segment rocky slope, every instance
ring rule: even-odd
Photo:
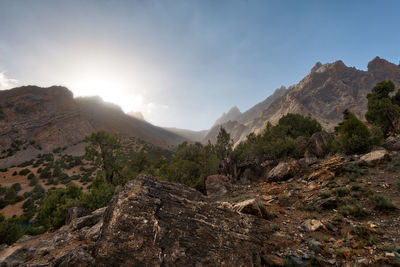
[[[0,266],[249,266],[398,266],[400,262],[400,223],[398,218],[400,214],[399,180],[400,153],[380,149],[362,156],[335,156],[325,159],[316,159],[312,162],[292,161],[297,170],[289,175],[287,169],[278,166],[265,168],[265,182],[245,185],[233,183],[224,175],[214,175],[207,178],[206,185],[208,197],[184,185],[162,181],[146,175],[141,175],[116,191],[108,206],[85,216],[70,210],[68,224],[56,231],[33,237],[25,236],[11,246],[0,247]],[[276,175],[270,181],[271,173]]]
[[[337,61],[333,63],[322,64],[319,62],[313,67],[308,75],[297,84],[292,86],[280,96],[276,98],[264,109],[259,117],[252,120],[238,120],[233,123],[223,124],[224,127],[229,128],[235,142],[243,140],[251,132],[260,133],[265,127],[267,122],[276,123],[284,115],[288,113],[297,113],[305,115],[309,114],[320,122],[326,130],[332,130],[342,118],[342,113],[344,109],[348,109],[363,118],[366,111],[367,101],[366,96],[376,83],[385,80],[392,80],[398,89],[400,86],[400,67],[383,59],[377,57],[368,63],[368,70],[364,71],[351,67],[346,66],[342,61]],[[219,128],[210,131],[206,137],[205,141],[209,140],[214,141]]]
[[[146,122],[125,114],[118,106],[106,103],[97,97],[85,98],[74,98],[71,92],[66,87],[55,86],[47,88],[42,88],[34,86],[26,86],[0,92],[0,152],[14,147],[17,153],[14,157],[7,157],[4,153],[0,156],[7,158],[0,160],[0,164],[18,164],[18,160],[22,162],[27,160],[39,153],[44,153],[58,147],[72,146],[91,133],[100,130],[106,130],[115,134],[140,138],[150,143],[163,147],[176,145],[185,140],[183,137]]]

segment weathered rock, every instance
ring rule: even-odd
[[[267,176],[267,181],[281,181],[286,180],[294,176],[299,167],[297,161],[295,160],[289,160],[291,161],[282,162],[280,163],[269,172]]]
[[[262,218],[267,218],[268,216],[266,212],[265,206],[256,199],[252,198],[254,199],[250,199],[237,203],[233,206],[233,210],[240,212],[240,213],[249,214]]]
[[[210,175],[212,176],[208,176],[205,183],[207,195],[210,197],[220,197],[225,195],[228,193],[231,186],[231,183],[228,177],[224,175]]]
[[[323,209],[332,209],[337,208],[337,201],[336,197],[329,197],[331,198],[322,199],[316,202],[315,205],[322,208]]]
[[[210,200],[191,188],[183,185],[162,181],[143,175],[125,185],[124,189],[115,194],[106,212],[101,236],[96,245],[94,258],[98,266],[109,266],[118,262],[119,266],[214,266],[218,265],[235,266],[260,266],[264,256],[268,251],[265,246],[270,230],[265,220],[252,216],[246,216],[229,209],[225,209],[216,202]]]
[[[309,139],[306,146],[306,154],[310,156],[311,155],[315,155],[313,156],[319,157],[323,156],[326,147],[329,141],[329,135],[326,131],[322,131],[320,132],[314,133]]]
[[[106,209],[107,208],[103,207],[95,211],[91,214],[83,217],[78,218],[72,221],[71,226],[74,229],[80,229],[84,227],[90,227],[96,224],[101,220],[104,213]]]
[[[82,207],[71,207],[68,211],[65,222],[65,224],[68,224],[73,220],[77,218],[82,217],[88,215],[88,212],[86,208]]]
[[[28,239],[21,239],[11,246],[7,247],[0,251],[0,266],[89,266],[93,266],[93,258],[86,247],[95,245],[94,241],[98,238],[103,223],[102,218],[105,208],[95,210],[92,214],[79,218],[75,219],[68,225],[64,226],[52,233],[46,233],[41,236],[34,236]]]
[[[375,150],[362,156],[361,156],[360,160],[363,162],[370,163],[377,163],[385,161],[391,158],[387,150],[385,149],[377,149],[379,150]]]
[[[341,169],[341,167],[345,164],[346,160],[344,157],[340,156],[336,156],[322,162],[314,167],[315,171],[310,174],[308,178],[310,180],[319,179],[323,178],[324,179],[329,179],[335,177],[337,171]]]
[[[389,136],[381,146],[390,151],[399,151],[400,149],[400,135],[395,135],[397,136]]]
[[[304,226],[306,230],[312,232],[310,231],[315,231],[321,228],[322,226],[323,228],[323,225],[321,221],[314,219],[309,219],[304,222]]]

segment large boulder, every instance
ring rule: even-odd
[[[117,189],[108,207],[96,211],[89,215],[75,219],[69,224],[52,233],[48,233],[23,242],[19,242],[0,251],[0,266],[222,266],[262,266],[266,261],[272,246],[268,241],[272,230],[267,220],[247,214],[253,212],[248,208],[243,207],[240,212],[235,211],[229,203],[216,201],[185,185],[158,180],[150,176],[141,175],[121,188]]]
[[[322,131],[320,132],[314,133],[308,140],[306,147],[306,152],[305,152],[307,156],[314,156],[319,157],[323,156],[326,147],[329,141],[329,135],[326,131]]]
[[[267,174],[267,181],[269,182],[286,180],[294,176],[297,171],[298,171],[299,167],[298,162],[295,160],[288,160],[290,161],[281,162],[275,167]]]
[[[207,177],[205,184],[206,188],[206,192],[209,197],[221,197],[225,195],[229,192],[231,185],[230,179],[227,176],[223,175],[211,175]]]
[[[142,175],[130,182],[119,192],[115,194],[106,212],[101,236],[95,248],[95,254],[96,264],[100,266],[109,266],[117,264],[121,266],[216,266],[220,265],[233,266],[260,266],[264,256],[268,251],[265,246],[270,232],[267,221],[253,216],[246,216],[223,206],[219,203],[211,200],[195,190],[183,185],[158,180],[149,176]]]
[[[382,162],[391,158],[387,150],[382,148],[370,152],[361,156],[360,160],[361,162],[372,163],[377,163]]]

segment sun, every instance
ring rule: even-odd
[[[104,101],[109,102],[116,104],[121,107],[124,112],[127,112],[140,109],[143,101],[143,98],[139,95],[135,95],[134,91],[129,83],[125,82],[124,83],[124,79],[118,78],[114,78],[108,74],[102,73],[98,73],[95,75],[86,75],[72,83],[71,88],[75,96],[97,96],[101,97]]]

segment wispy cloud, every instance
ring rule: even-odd
[[[0,90],[3,90],[12,88],[16,86],[19,82],[18,80],[9,78],[6,76],[4,72],[0,72]]]

